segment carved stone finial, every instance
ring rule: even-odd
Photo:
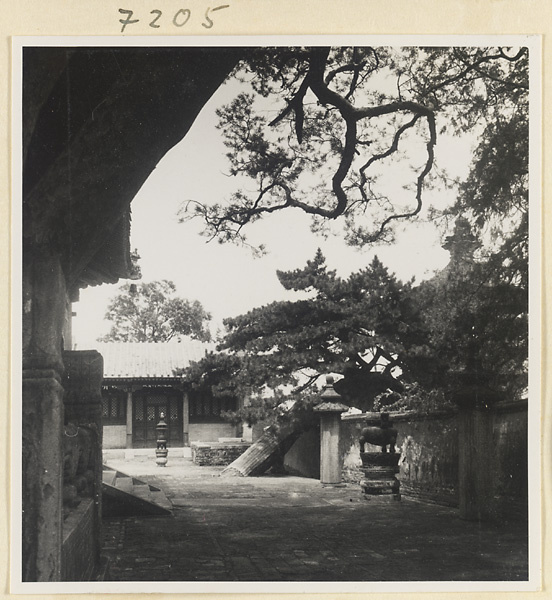
[[[345,412],[350,408],[341,402],[341,395],[334,390],[334,379],[332,375],[326,375],[326,383],[320,396],[320,400],[313,410],[320,412],[334,412],[338,413]]]

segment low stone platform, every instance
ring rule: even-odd
[[[200,466],[227,466],[240,456],[251,446],[250,442],[234,440],[229,439],[217,442],[195,442],[191,444],[191,456],[194,463]]]

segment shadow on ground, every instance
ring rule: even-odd
[[[163,469],[149,462],[114,461],[109,465],[162,489],[173,505],[173,517],[129,517],[104,520],[104,551],[110,562],[108,580],[119,581],[519,581],[527,580],[527,529],[524,523],[477,523],[460,520],[457,510],[402,499],[401,503],[388,498],[364,499],[358,486],[324,487],[316,480],[286,476],[269,476],[254,478],[220,478],[220,468],[198,467],[189,461],[174,459]]]

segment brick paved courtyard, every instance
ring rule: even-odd
[[[256,478],[222,478],[219,468],[196,466],[184,459],[173,459],[164,470],[147,461],[112,461],[109,465],[163,489],[173,505],[173,517],[133,517],[106,519],[104,523],[105,553],[109,559],[108,579],[115,581],[522,581],[528,578],[526,526],[522,523],[481,524],[460,520],[455,509],[423,504],[403,499],[400,503],[389,499],[363,499],[358,486],[324,487],[316,480],[287,476],[268,476]]]

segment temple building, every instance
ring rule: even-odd
[[[224,411],[238,410],[240,400],[229,397],[217,397],[196,391],[177,374],[177,370],[187,367],[193,361],[198,361],[215,345],[184,337],[181,341],[172,341],[164,343],[113,342],[99,343],[97,349],[104,359],[104,375],[102,389],[103,449],[126,448],[154,448],[156,444],[156,427],[163,412],[168,426],[168,445],[173,448],[187,447],[193,442],[212,442],[222,438],[242,437],[242,425],[234,425],[223,418]]]

